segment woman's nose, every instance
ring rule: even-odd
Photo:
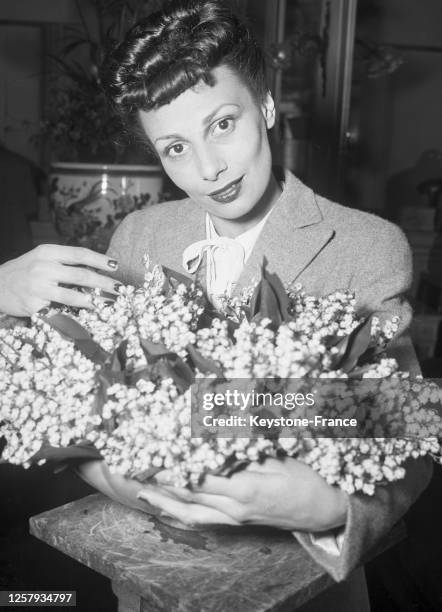
[[[220,153],[216,148],[206,147],[199,153],[199,164],[201,177],[207,181],[216,181],[219,176],[227,167],[227,165]]]

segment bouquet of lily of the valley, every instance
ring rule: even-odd
[[[150,270],[148,264],[143,287],[122,287],[114,302],[104,302],[98,293],[92,297],[93,309],[80,311],[56,310],[32,317],[29,326],[0,330],[0,435],[7,439],[2,458],[25,466],[50,460],[64,462],[103,458],[111,470],[143,481],[159,470],[168,469],[171,481],[181,486],[198,482],[209,472],[227,476],[252,461],[263,461],[267,457],[292,456],[308,464],[330,482],[349,492],[374,493],[375,486],[404,477],[406,459],[427,455],[439,457],[442,420],[439,414],[442,392],[435,383],[412,379],[399,370],[396,361],[386,356],[386,346],[398,328],[395,319],[381,325],[376,317],[357,317],[354,296],[342,290],[319,298],[306,295],[299,286],[285,286],[263,266],[261,281],[237,298],[226,298],[221,311],[214,311],[198,285],[175,273],[156,267]],[[272,397],[294,386],[306,396],[319,388],[317,409],[339,416],[356,410],[362,429],[329,436],[322,427],[290,429],[278,426],[268,429],[252,426],[245,435],[214,435],[210,427],[195,434],[191,427],[193,403],[203,382],[215,393],[239,379]],[[308,419],[308,407],[291,407],[290,417]],[[267,408],[259,404],[252,409],[259,415],[269,414]],[[377,380],[375,389],[364,382]]]

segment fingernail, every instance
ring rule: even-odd
[[[112,259],[110,259],[107,264],[111,269],[116,270],[118,267],[118,262],[116,260]]]
[[[38,311],[38,315],[42,316],[46,316],[49,312],[49,308],[47,307],[43,307]]]
[[[168,513],[164,512],[165,511],[160,511],[158,515],[158,516],[162,518],[166,518],[173,519],[174,517]]]

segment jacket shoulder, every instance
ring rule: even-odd
[[[181,219],[186,219],[192,207],[189,199],[170,201],[152,205],[146,208],[129,213],[121,222],[116,229],[112,237],[111,246],[117,242],[125,241],[129,239],[131,244],[137,243],[141,240],[148,240],[154,231],[155,235],[164,228],[169,227],[171,223],[179,223]]]
[[[403,231],[398,225],[375,214],[360,210],[336,203],[320,196],[316,196],[319,207],[325,220],[331,223],[341,235],[346,235],[350,238],[352,242],[356,241],[361,245],[385,244],[391,248],[409,248],[408,241]]]
[[[189,210],[192,210],[192,204],[189,198],[184,199],[169,201],[151,205],[146,208],[129,213],[123,220],[121,224],[133,226],[140,224],[148,224],[152,221],[160,221],[180,217],[186,217]]]

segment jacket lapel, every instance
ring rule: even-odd
[[[269,261],[269,268],[277,273],[284,282],[295,281],[332,239],[334,235],[334,230],[324,219],[313,192],[289,172],[286,172],[284,189],[261,233],[239,279],[235,293],[259,280],[261,267],[265,256]]]
[[[191,278],[191,275],[183,268],[182,261],[182,256],[185,249],[194,242],[205,239],[206,234],[205,223],[205,212],[188,198],[174,208],[174,214],[155,236],[156,242],[157,261],[161,262],[168,267]]]
[[[247,287],[259,280],[261,267],[265,256],[269,261],[269,269],[277,273],[284,282],[295,281],[334,237],[334,229],[325,221],[316,199],[315,194],[291,173],[286,170],[284,188],[267,221],[238,280],[234,293],[238,294],[242,288]],[[170,225],[170,234],[166,230],[162,235],[162,240],[157,246],[159,254],[159,261],[167,262],[168,266],[189,276],[184,270],[182,264],[182,253],[192,243],[206,238],[205,212],[189,199],[176,209],[176,218]],[[206,262],[204,257],[195,277],[205,286],[206,282]]]

